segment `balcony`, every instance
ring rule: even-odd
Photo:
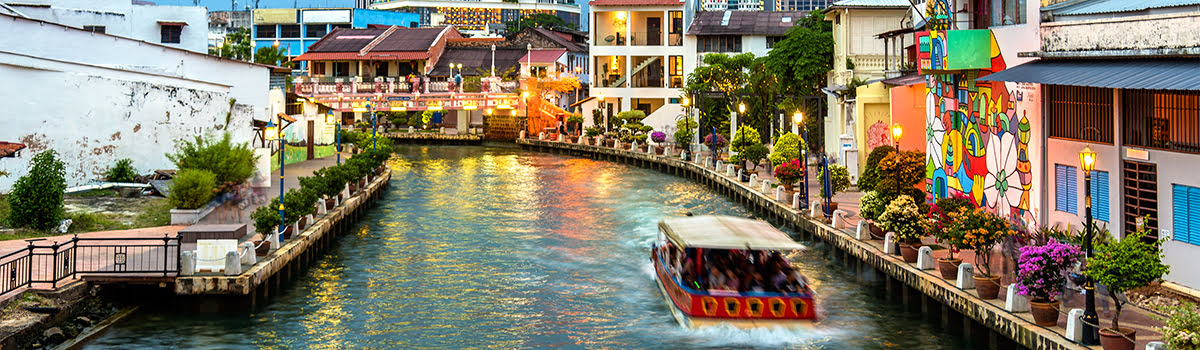
[[[349,111],[371,101],[386,101],[388,107],[418,110],[434,107],[441,107],[447,109],[461,109],[468,106],[476,108],[494,108],[517,105],[519,98],[515,93],[519,86],[517,81],[502,81],[495,83],[483,83],[485,92],[465,92],[451,91],[447,81],[436,81],[424,82],[415,88],[402,77],[375,77],[374,81],[363,81],[362,77],[297,77],[294,83],[294,93],[321,101],[339,111]]]
[[[644,32],[635,32],[631,34],[631,41],[633,46],[663,46],[663,37],[661,31],[655,32]]]

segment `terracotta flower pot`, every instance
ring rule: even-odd
[[[594,146],[596,142],[597,141],[593,138],[587,138],[587,144],[590,145]]]
[[[834,211],[838,210],[838,204],[839,203],[830,201],[828,204],[823,204],[824,214],[832,216]]]
[[[294,230],[294,226],[292,225],[287,225],[282,233],[281,238],[285,240],[290,239]]]
[[[1134,348],[1136,337],[1136,330],[1124,328],[1116,329],[1120,333],[1116,333],[1109,329],[1101,329],[1099,332],[1101,345],[1104,350],[1133,350]]]
[[[335,203],[331,197],[330,199],[326,199],[325,203],[325,207],[327,211],[331,210],[335,207]],[[340,198],[340,194],[339,196],[339,200]]]
[[[948,258],[938,258],[938,268],[941,275],[943,279],[950,280],[957,280],[957,275],[958,267],[961,263],[963,259],[956,258],[952,259]]]
[[[918,250],[922,245],[921,243],[911,244],[903,244],[902,242],[901,246],[900,251],[904,261],[909,263],[913,263],[917,262],[918,258]]]
[[[608,147],[613,147],[615,143],[615,140],[610,139],[606,139],[605,142],[605,146]]]
[[[337,202],[340,203],[341,203],[343,199],[343,196],[340,192],[337,196]]]
[[[870,232],[874,239],[882,239],[886,237],[886,232],[877,224],[873,222],[870,222],[869,225]]]
[[[303,216],[305,217],[302,217],[298,220],[296,225],[298,230],[303,231],[306,226],[307,226],[307,216]]]
[[[980,298],[986,300],[997,299],[1000,288],[1000,276],[984,277],[977,275],[973,277],[976,290]]]
[[[270,250],[270,243],[261,243],[264,241],[258,240],[252,242],[256,248],[255,251],[255,256],[265,256],[269,254]]]
[[[1060,302],[1056,301],[1048,302],[1044,300],[1030,300],[1030,305],[1031,313],[1036,325],[1051,327],[1056,325],[1059,318],[1059,310]]]
[[[655,151],[656,155],[663,155],[665,150],[665,147],[661,146],[655,146]]]

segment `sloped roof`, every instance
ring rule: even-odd
[[[587,52],[587,47],[578,43],[573,42],[563,35],[569,36],[575,34],[554,31],[542,28],[534,28],[535,31],[562,46],[569,51],[574,52]]]
[[[374,51],[428,51],[435,41],[445,28],[415,28],[397,27],[397,30],[371,50]]]
[[[840,0],[830,5],[833,7],[902,7],[906,8],[912,5],[908,0]]]
[[[696,17],[688,31],[687,35],[721,35],[725,34],[748,35],[783,35],[802,18],[808,15],[804,12],[776,12],[754,11],[706,11],[697,13]]]
[[[1081,15],[1111,13],[1129,12],[1140,11],[1149,9],[1196,5],[1200,5],[1200,0],[1140,0],[1136,1],[1124,0],[1092,0],[1086,1],[1062,3],[1057,6],[1048,6],[1043,10],[1050,10],[1055,15]]]
[[[467,76],[479,75],[481,70],[486,73],[490,71],[492,62],[492,52],[490,48],[448,48],[442,55],[434,69],[430,72],[429,76],[449,76],[448,64],[453,63],[464,65],[462,75]],[[498,75],[510,69],[518,66],[518,60],[526,54],[526,49],[497,48],[495,52],[495,68]],[[455,70],[456,75],[459,70]]]
[[[673,5],[683,5],[683,0],[591,0],[589,3],[590,6],[650,6]]]
[[[565,49],[552,49],[548,50],[532,50],[520,58],[521,63],[522,62],[547,63],[556,61],[567,52]]]
[[[27,147],[25,144],[19,143],[6,142],[0,141],[0,158],[12,157],[19,151]]]
[[[759,220],[727,216],[693,216],[695,217],[669,218],[660,221],[658,226],[670,240],[682,247],[718,249],[784,250],[805,249],[803,245],[794,241],[785,233],[766,222]]]
[[[307,52],[358,52],[386,30],[387,29],[355,29],[337,28],[325,36],[308,48]]]

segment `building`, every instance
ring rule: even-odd
[[[508,22],[517,20],[525,16],[541,13],[557,16],[568,24],[580,25],[580,7],[572,0],[374,0],[371,5],[372,9],[393,11],[398,10],[410,11],[419,14],[419,26],[440,26],[453,25],[461,32],[468,35],[476,36],[489,34],[488,25],[503,25]]]
[[[828,112],[824,127],[824,148],[831,158],[846,166],[854,179],[860,174],[859,164],[865,163],[866,157],[870,150],[882,144],[891,144],[890,126],[893,122],[890,111],[889,91],[882,82],[887,67],[899,67],[902,57],[888,56],[884,39],[878,37],[879,33],[900,29],[911,5],[908,0],[840,0],[823,10],[825,20],[832,23],[835,44],[834,48],[833,69],[827,78],[826,101]],[[924,143],[914,141],[910,148],[920,148]]]
[[[224,44],[226,35],[240,29],[250,30],[252,27],[252,11],[213,11],[208,13],[208,47],[218,47]]]
[[[1056,3],[1042,8],[1040,17],[1036,12],[1004,14],[1004,19],[1044,20],[1032,37],[1040,37],[1039,46],[1025,50],[1040,59],[979,78],[990,83],[1021,87],[1024,97],[1041,107],[1045,125],[1033,125],[1033,130],[1046,130],[1042,137],[1043,148],[1030,147],[1028,157],[1045,172],[1032,185],[1046,189],[1029,201],[1040,202],[1042,224],[1076,228],[1083,227],[1086,205],[1091,205],[1094,221],[1117,237],[1122,237],[1143,225],[1151,230],[1151,238],[1163,239],[1164,261],[1173,267],[1165,279],[1174,284],[1200,289],[1200,271],[1189,266],[1200,253],[1200,225],[1194,225],[1200,212],[1200,180],[1195,175],[1200,159],[1200,64],[1200,16],[1196,11],[1200,1],[1140,1],[1088,0]],[[1086,203],[1084,175],[1080,166],[1079,152],[1087,147],[1097,153],[1095,169],[1090,175],[1091,203]]]
[[[327,34],[338,28],[367,28],[371,26],[384,27],[395,26],[416,27],[418,23],[417,14],[405,12],[369,10],[365,9],[331,9],[327,8],[311,9],[301,9],[288,8],[284,9],[253,9],[253,26],[252,37],[254,49],[276,45],[284,49],[292,57],[302,55],[307,51],[309,46],[315,43]]]
[[[48,0],[24,0],[17,2],[5,0],[4,3],[22,16],[96,32],[109,34],[196,52],[207,52],[208,40],[208,25],[207,10],[203,7],[177,6],[158,6],[148,2],[138,1]]]
[[[827,8],[833,3],[833,0],[765,0],[765,9],[769,11],[798,11],[805,12]]]
[[[0,36],[0,79],[0,95],[10,101],[5,112],[18,117],[7,118],[5,127],[0,129],[0,139],[21,142],[29,147],[18,158],[0,162],[0,169],[13,175],[0,178],[0,189],[9,190],[15,180],[27,172],[28,160],[43,150],[56,150],[65,164],[67,186],[77,186],[98,178],[119,159],[130,158],[140,173],[175,167],[163,154],[171,151],[176,141],[210,133],[229,132],[236,142],[250,142],[256,133],[252,126],[254,119],[265,121],[270,115],[268,91],[272,67],[217,57],[180,48],[8,14],[0,6],[0,33],[21,33]]]

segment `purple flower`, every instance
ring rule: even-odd
[[[1075,266],[1082,254],[1079,248],[1075,246],[1052,240],[1046,244],[1039,246],[1027,246],[1020,248],[1020,254],[1018,260],[1017,282],[1019,294],[1031,297],[1032,299],[1050,301],[1054,300],[1061,290],[1066,281],[1066,273]]]

